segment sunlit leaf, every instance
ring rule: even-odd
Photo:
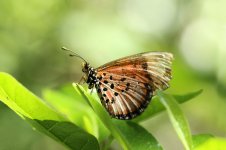
[[[136,123],[129,121],[125,121],[113,119],[113,124],[119,129],[121,133],[128,141],[130,145],[131,148],[135,150],[135,149],[144,150],[162,150],[162,148],[160,144],[158,144],[157,140],[146,130],[142,127]]]
[[[109,132],[98,118],[90,107],[90,106],[81,101],[82,97],[78,95],[76,96],[72,95],[71,93],[75,93],[73,88],[71,92],[70,94],[59,91],[48,90],[44,90],[43,94],[46,101],[59,112],[66,116],[69,120],[85,130],[96,137],[99,141],[103,141],[108,135],[109,137]],[[83,101],[85,101],[84,98]]]
[[[210,135],[197,135],[193,137],[194,146],[194,150],[225,150],[226,146],[226,139],[224,138],[214,137]]]
[[[158,91],[157,90],[157,94],[159,97],[160,101],[164,106],[166,109],[170,119],[178,135],[184,146],[186,150],[188,150],[192,149],[193,146],[191,133],[190,130],[188,123],[183,113],[175,99],[171,96],[163,93],[164,92]]]
[[[48,135],[63,144],[67,147],[74,150],[87,149],[85,150],[95,149],[99,149],[99,145],[96,138],[90,134],[89,134],[74,124],[70,123],[66,118],[49,107],[39,98],[33,94],[28,90],[24,87],[10,75],[5,73],[0,73],[0,100],[4,103],[11,109],[32,125],[36,129]]]
[[[211,138],[213,138],[213,136],[209,134],[201,134],[197,135],[194,135],[192,136],[193,144],[194,147],[198,147],[200,145],[204,143]]]

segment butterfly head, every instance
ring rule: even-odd
[[[82,65],[82,71],[87,74],[88,73],[90,69],[90,65],[86,62],[85,61]]]

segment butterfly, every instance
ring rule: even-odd
[[[75,56],[81,58],[84,62],[82,69],[84,75],[82,79],[88,84],[88,89],[93,89],[95,88],[97,92],[102,104],[109,114],[112,117],[117,119],[126,120],[132,119],[141,114],[147,107],[150,102],[151,98],[155,95],[157,90],[166,90],[169,86],[169,82],[172,78],[171,73],[171,66],[173,58],[173,54],[166,52],[145,52],[122,58],[113,61],[105,64],[99,67],[94,69],[87,61],[77,54],[72,51],[63,47],[62,49],[68,51],[73,52],[70,56]]]

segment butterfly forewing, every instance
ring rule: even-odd
[[[147,52],[119,59],[106,64],[96,69],[97,73],[96,75],[99,80],[99,84],[96,85],[97,91],[103,105],[112,117],[120,119],[129,119],[133,118],[141,113],[147,106],[152,97],[157,89],[163,90],[169,87],[169,82],[171,78],[171,63],[173,56],[171,53],[163,52]]]
[[[116,60],[106,64],[98,68],[97,67],[98,72],[102,72],[101,71],[115,74],[123,76],[127,75],[133,78],[142,79],[146,83],[148,83],[152,85],[154,92],[157,88],[163,90],[169,87],[169,83],[168,83],[171,78],[171,65],[173,57],[174,56],[170,53],[164,52],[146,52],[148,53],[143,53],[134,55]]]

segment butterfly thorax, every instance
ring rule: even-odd
[[[85,80],[88,85],[88,88],[91,89],[96,85],[99,84],[99,79],[96,77],[97,71],[87,63],[85,64],[84,65],[82,70],[85,74],[86,75]]]

